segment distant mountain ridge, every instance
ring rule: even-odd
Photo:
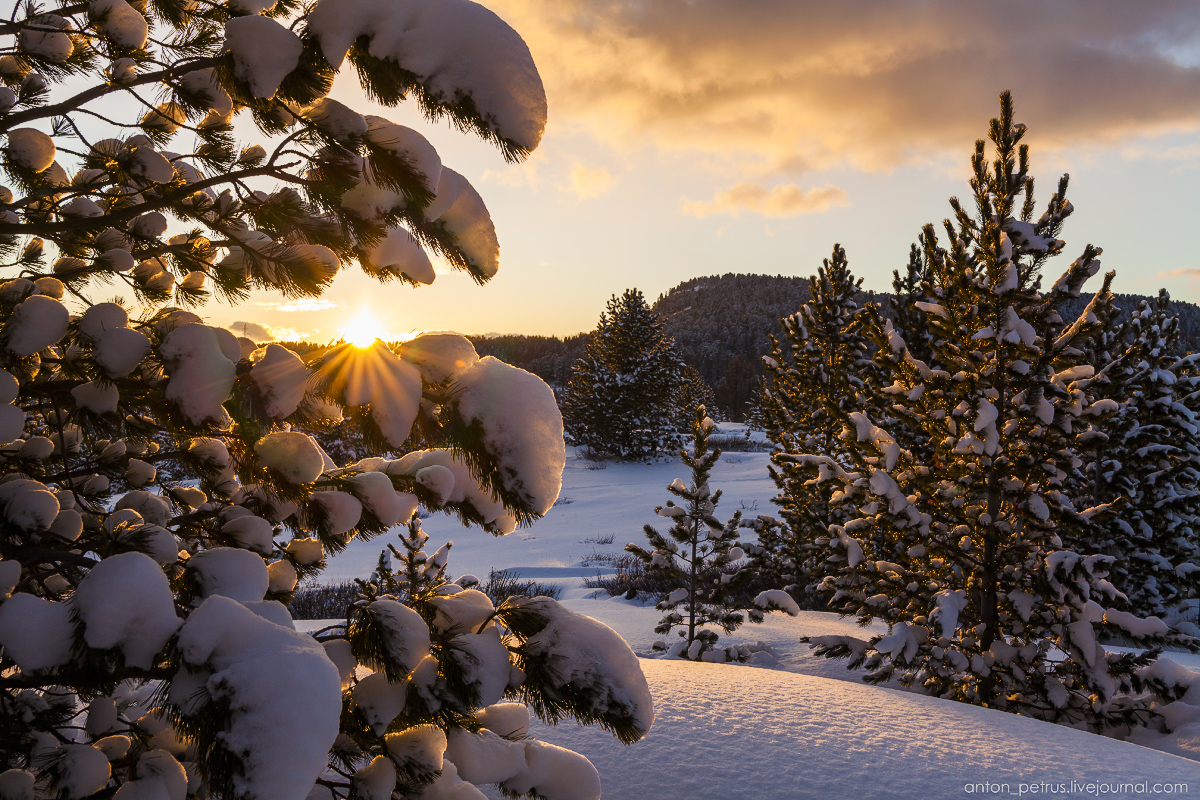
[[[796,312],[809,298],[808,279],[794,276],[727,273],[723,275],[699,277],[685,281],[658,297],[652,309],[666,320],[667,331],[672,334],[685,362],[694,367],[713,387],[722,410],[732,419],[740,419],[753,394],[755,382],[762,371],[761,358],[769,349],[769,336],[780,333],[779,319]],[[1200,351],[1200,306],[1190,302],[1173,300],[1172,307],[1181,319],[1181,340],[1186,351]],[[1117,294],[1115,303],[1127,314],[1135,310],[1145,296]],[[888,313],[891,294],[866,291],[862,300],[880,302]],[[1069,310],[1079,312],[1089,299],[1085,296],[1076,301]]]

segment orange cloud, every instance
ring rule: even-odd
[[[571,177],[571,189],[580,198],[593,198],[605,193],[611,189],[616,181],[608,170],[601,168],[589,168],[581,164],[577,163],[572,166]]]
[[[823,212],[832,207],[847,205],[846,192],[840,188],[830,185],[804,190],[792,183],[775,186],[769,189],[758,183],[742,182],[725,191],[717,192],[711,202],[692,202],[684,205],[683,211],[699,218],[722,213],[737,217],[743,209],[755,212],[767,217],[783,217]]]
[[[552,125],[580,126],[617,147],[651,144],[667,150],[698,151],[782,171],[802,164],[817,169],[840,165],[879,170],[962,150],[983,133],[1002,89],[1013,89],[1020,120],[1029,124],[1034,145],[1042,150],[1087,142],[1113,143],[1129,137],[1200,126],[1200,70],[1189,57],[1200,41],[1200,8],[1188,0],[1130,4],[1127,0],[1019,0],[988,4],[943,0],[847,0],[837,3],[796,0],[654,0],[484,0],[526,37],[549,92]]]

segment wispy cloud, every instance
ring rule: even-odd
[[[1200,278],[1200,269],[1196,268],[1181,268],[1170,270],[1160,270],[1157,275],[1157,279],[1181,278],[1179,277],[1194,278]]]
[[[326,310],[341,307],[341,303],[324,299],[310,298],[303,298],[284,302],[261,302],[257,304],[276,311],[287,312],[306,312]]]
[[[686,203],[683,208],[684,212],[699,217],[705,217],[717,214],[726,214],[736,217],[744,210],[768,217],[786,217],[826,211],[835,206],[844,206],[848,204],[845,191],[833,185],[812,188],[806,191],[794,183],[782,184],[769,188],[759,183],[742,182],[724,191],[717,192],[711,201],[698,201]]]
[[[610,191],[616,182],[616,178],[605,168],[590,168],[578,163],[574,163],[570,176],[571,184],[571,190],[580,198],[593,198]]]
[[[482,181],[510,187],[525,187],[536,188],[541,185],[544,179],[540,172],[541,167],[547,163],[548,159],[545,150],[541,149],[533,152],[528,159],[521,163],[508,166],[498,170],[488,169],[483,172],[481,176]]]

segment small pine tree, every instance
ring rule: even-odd
[[[550,598],[513,596],[496,606],[484,592],[447,582],[448,544],[429,557],[423,549],[428,537],[414,519],[400,536],[401,548],[388,545],[398,564],[394,569],[383,559],[369,581],[357,581],[361,595],[349,606],[345,623],[322,630],[315,635],[340,672],[344,690],[341,738],[329,766],[336,778],[318,781],[329,796],[348,798],[462,794],[457,779],[494,784],[505,795],[546,794],[549,775],[524,765],[536,762],[548,746],[527,737],[532,712],[551,723],[568,716],[605,727],[624,743],[639,739],[652,722],[652,704],[644,679],[628,682],[615,676],[636,663],[636,657],[611,629],[569,611]],[[579,753],[555,750],[580,796],[598,796],[599,781],[595,768]],[[475,760],[481,747],[491,753],[486,764]],[[442,753],[454,768],[438,766]]]
[[[767,523],[755,552],[756,569],[784,583],[778,584],[811,607],[817,602],[812,591],[822,578],[821,565],[830,525],[845,522],[847,509],[832,500],[837,490],[831,482],[813,486],[807,469],[791,460],[800,453],[813,453],[844,462],[846,447],[841,437],[843,415],[861,401],[873,366],[868,356],[869,342],[861,330],[861,279],[852,276],[844,248],[835,244],[831,258],[825,259],[816,276],[810,279],[810,300],[795,314],[781,320],[785,347],[772,336],[762,395],[762,415],[767,438],[777,446],[768,469],[779,493],[773,501],[779,506],[783,524]]]
[[[955,218],[946,222],[949,244],[933,258],[927,298],[913,307],[933,336],[931,361],[916,359],[895,327],[870,305],[867,329],[881,353],[892,408],[928,442],[928,450],[906,449],[863,410],[847,412],[836,402],[825,406],[843,421],[848,463],[817,453],[792,457],[818,483],[831,482],[850,519],[831,527],[833,575],[825,582],[838,609],[888,624],[888,633],[865,642],[851,637],[812,637],[817,651],[867,668],[866,680],[918,685],[931,694],[1094,729],[1144,724],[1152,713],[1138,669],[1152,662],[1158,653],[1106,654],[1096,635],[1119,633],[1145,646],[1174,642],[1193,647],[1194,640],[1164,634],[1163,626],[1121,611],[1118,593],[1107,580],[1113,557],[1069,551],[1063,543],[1100,525],[1103,509],[1082,512],[1067,493],[1095,398],[1087,385],[1095,369],[1082,361],[1084,344],[1100,325],[1094,311],[1108,296],[1111,273],[1085,312],[1064,322],[1064,310],[1099,267],[1099,250],[1089,245],[1048,290],[1041,290],[1042,267],[1064,247],[1057,237],[1070,210],[1065,175],[1045,212],[1036,220],[1024,126],[1014,122],[1011,96],[1006,92],[989,134],[997,154],[990,163],[981,140],[972,159],[975,214],[951,200]]]
[[[650,309],[640,291],[632,289],[610,299],[597,327],[589,337],[584,356],[576,362],[561,403],[568,442],[587,448],[597,455],[634,459],[655,455],[674,443],[675,395],[684,378],[684,366],[662,322]]]
[[[722,420],[716,405],[715,395],[712,388],[694,367],[685,364],[681,372],[681,380],[672,398],[674,413],[673,426],[681,435],[690,430],[694,409],[699,405],[711,410],[708,415],[718,422]]]
[[[737,660],[736,651],[716,650],[717,632],[701,629],[705,625],[715,625],[727,632],[737,629],[745,619],[738,609],[733,591],[739,562],[745,555],[739,543],[740,510],[724,524],[714,516],[722,490],[713,491],[709,485],[709,476],[721,453],[719,449],[708,449],[708,438],[715,425],[702,406],[696,406],[692,423],[692,450],[680,449],[680,457],[691,472],[690,486],[677,478],[666,489],[683,503],[678,506],[674,499],[655,509],[657,515],[674,520],[665,537],[649,524],[644,527],[650,550],[631,543],[625,549],[640,559],[648,570],[662,577],[675,588],[656,607],[666,612],[654,631],[665,635],[677,628],[682,641],[671,648],[672,654],[681,654],[692,660]]]

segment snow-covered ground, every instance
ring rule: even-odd
[[[565,604],[616,629],[639,654],[655,700],[657,719],[648,737],[627,749],[601,730],[566,724],[553,728],[535,725],[532,735],[586,754],[599,769],[606,799],[617,800],[699,798],[942,798],[1038,795],[1135,798],[1199,793],[1200,720],[1165,737],[1147,732],[1138,739],[1154,749],[994,711],[861,683],[841,662],[817,658],[798,639],[805,635],[870,633],[833,614],[805,612],[795,619],[776,614],[723,638],[723,643],[765,643],[770,648],[755,660],[765,668],[652,659],[653,628],[660,612],[588,590],[582,583],[598,569],[579,565],[588,552],[619,553],[626,542],[643,540],[642,525],[664,523],[652,510],[668,498],[664,487],[686,471],[678,461],[643,464],[608,464],[601,470],[569,450],[560,501],[543,520],[506,537],[494,538],[439,515],[424,521],[433,547],[453,538],[450,572],[486,577],[490,569],[509,569],[535,580],[561,584]],[[772,513],[773,488],[766,471],[767,453],[726,453],[712,474],[711,485],[724,491],[717,515]],[[355,543],[332,561],[322,580],[337,581],[369,574],[386,539]],[[1172,653],[1168,657],[1200,673],[1200,656]],[[595,543],[612,535],[612,544]]]
[[[454,576],[470,573],[486,579],[489,569],[517,568],[529,578],[573,578],[596,574],[596,570],[577,567],[583,555],[595,551],[620,552],[626,542],[645,543],[642,527],[648,523],[667,529],[666,520],[656,516],[653,509],[671,498],[664,487],[677,477],[686,478],[686,470],[676,458],[647,465],[605,462],[603,469],[592,469],[592,464],[569,448],[558,502],[544,518],[505,537],[495,538],[475,528],[465,528],[452,517],[438,514],[422,521],[433,548],[453,539],[449,570]],[[723,521],[740,508],[745,516],[773,512],[770,498],[776,494],[767,474],[768,453],[731,452],[724,454],[712,474],[711,485],[724,491],[717,513]],[[387,538],[364,542],[356,541],[330,562],[320,580],[329,583],[370,575]],[[597,545],[587,541],[609,535],[616,537],[612,545]]]

